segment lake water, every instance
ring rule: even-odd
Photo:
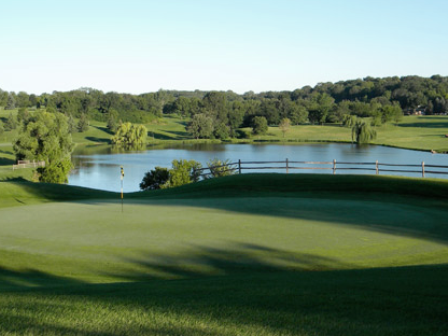
[[[421,165],[422,160],[427,165],[448,165],[448,154],[433,154],[426,152],[406,150],[380,146],[359,146],[355,144],[299,144],[289,145],[267,144],[206,144],[176,145],[169,147],[155,147],[144,151],[117,153],[109,146],[94,146],[78,148],[73,155],[73,160],[75,168],[69,177],[69,184],[74,185],[119,192],[121,187],[120,174],[120,166],[124,166],[125,176],[123,185],[125,192],[137,191],[144,174],[157,166],[171,168],[171,162],[175,159],[197,160],[205,167],[209,161],[215,158],[232,162],[240,160],[245,161],[283,161],[287,158],[291,161],[333,161],[334,159],[338,162],[375,162],[395,164],[414,164]],[[332,170],[290,170],[290,173],[332,173]],[[384,175],[403,175],[419,177],[422,174],[408,173],[380,173]],[[361,171],[340,171],[336,174],[353,173],[373,174],[376,172]],[[437,178],[448,178],[448,175],[427,174],[426,177]],[[276,170],[262,170],[262,172],[285,172],[285,168]],[[243,173],[257,172],[257,170],[243,170]],[[420,168],[408,168],[419,170]]]

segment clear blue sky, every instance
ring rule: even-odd
[[[140,93],[156,91],[161,88],[184,90],[232,90],[239,93],[248,91],[289,90],[328,81],[332,82],[357,78],[413,75],[428,76],[435,74],[448,75],[448,1],[444,0],[272,0],[202,0],[158,0],[75,0],[16,0],[1,1],[0,36],[0,88],[9,91],[36,93],[73,90],[82,87],[91,87],[105,91]]]

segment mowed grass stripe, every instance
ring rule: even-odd
[[[210,180],[176,189],[126,194],[123,213],[117,194],[60,185],[0,182],[0,316],[0,335],[100,335],[104,336],[141,335],[404,335],[446,335],[447,323],[448,278],[447,183],[441,181],[377,177],[259,174]]]

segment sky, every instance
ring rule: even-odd
[[[90,87],[106,92],[111,91],[137,94],[164,90],[231,90],[237,93],[290,90],[323,82],[333,82],[360,78],[417,75],[427,77],[437,74],[448,76],[448,1],[444,0],[263,0],[125,0],[38,0],[0,0],[0,90],[33,93],[74,90],[83,87]]]

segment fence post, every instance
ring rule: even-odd
[[[379,175],[379,167],[378,160],[376,160],[376,175]]]
[[[286,159],[286,172],[288,175],[289,171],[289,162],[287,157]]]
[[[425,164],[423,160],[422,162],[422,178],[426,177],[425,176]]]
[[[239,170],[239,174],[241,174],[241,159],[239,159],[238,164]]]
[[[336,171],[336,159],[334,159],[333,164],[333,175],[335,175]]]

